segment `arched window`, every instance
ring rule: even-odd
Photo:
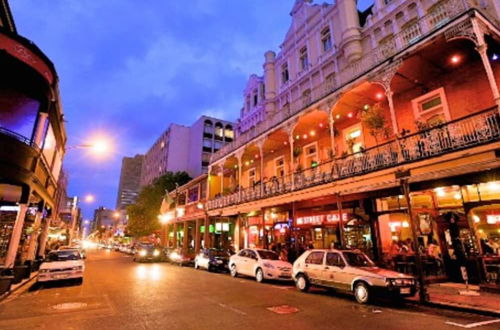
[[[222,138],[223,136],[223,125],[221,123],[217,122],[215,125],[215,133],[216,137],[218,137]]]
[[[213,123],[209,120],[205,120],[204,125],[204,133],[211,134],[213,134]]]
[[[232,126],[230,125],[226,125],[225,128],[225,137],[231,139],[235,138],[234,137],[234,131]]]

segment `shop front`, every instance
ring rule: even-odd
[[[385,197],[376,199],[377,221],[381,260],[386,266],[405,273],[416,274],[415,249],[419,249],[422,259],[424,275],[428,280],[449,280],[463,282],[462,272],[466,269],[468,280],[473,283],[486,282],[493,285],[498,285],[500,261],[499,253],[500,229],[500,183],[492,182],[469,185],[459,185],[445,186],[410,192],[410,201],[416,225],[418,242],[412,242],[411,222],[408,213],[408,205],[403,195]]]
[[[290,244],[291,238],[291,229],[292,221],[290,218],[290,213],[287,209],[277,208],[272,208],[256,212],[252,212],[242,217],[242,236],[245,248],[252,247],[256,247],[269,249],[275,246],[284,246]]]
[[[235,248],[233,243],[235,231],[235,220],[231,217],[215,217],[209,219],[209,224],[208,229],[210,240],[209,246],[213,248],[226,250]],[[205,227],[203,224],[200,228],[201,235],[203,238],[205,231]],[[201,245],[204,246],[205,242]]]

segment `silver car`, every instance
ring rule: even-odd
[[[301,291],[307,291],[311,285],[332,288],[353,293],[356,299],[359,303],[366,304],[375,296],[386,295],[384,296],[398,297],[413,296],[416,292],[416,281],[412,276],[377,267],[364,253],[358,251],[346,250],[325,250],[316,249],[304,252],[293,264],[293,277],[297,288]]]

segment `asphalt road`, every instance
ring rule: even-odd
[[[401,306],[386,302],[365,306],[358,305],[350,296],[317,289],[309,293],[297,292],[292,284],[270,283],[260,284],[249,278],[232,278],[227,274],[219,274],[161,263],[153,264],[137,264],[129,257],[116,252],[98,250],[89,254],[86,265],[84,284],[60,283],[41,286],[29,285],[0,303],[0,329],[222,329],[417,329],[456,329],[473,326],[477,329],[500,329],[500,323],[490,324],[477,323],[494,320],[489,317],[420,307],[410,304]],[[287,305],[296,311],[289,314],[277,314],[267,308]]]

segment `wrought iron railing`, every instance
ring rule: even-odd
[[[208,201],[207,205],[208,209],[215,209],[257,200],[332,182],[338,180],[374,172],[408,163],[422,160],[496,141],[500,141],[500,117],[496,107],[452,121],[405,136],[365,150],[360,152],[317,164],[317,166],[278,178],[273,178],[265,182],[256,184],[252,187],[240,189],[228,195]]]
[[[419,18],[413,23],[409,25],[403,30],[395,34],[388,40],[371,51],[364,54],[362,58],[343,67],[335,77],[335,81],[325,81],[313,87],[310,96],[306,99],[300,97],[291,101],[289,105],[283,108],[272,116],[261,122],[255,127],[238,136],[234,141],[225,145],[217,152],[212,155],[211,162],[213,163],[221,159],[271,129],[278,126],[286,120],[339,89],[361,76],[366,74],[396,54],[430,34],[442,28],[444,25],[473,7],[468,0],[442,0],[432,7],[428,14]],[[311,72],[315,70],[308,70]]]
[[[38,148],[38,146],[30,139],[8,129],[0,126],[0,134],[8,136],[17,140],[20,142],[25,144],[31,147],[39,149]]]

